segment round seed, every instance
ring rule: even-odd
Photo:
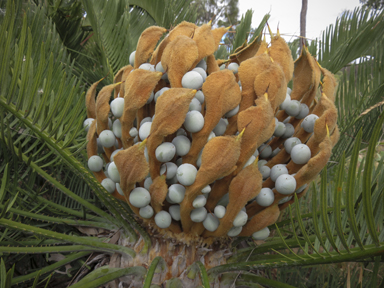
[[[149,193],[147,189],[141,187],[137,187],[132,190],[129,196],[129,202],[130,202],[132,206],[139,208],[145,207],[146,206],[150,203],[151,199],[150,193]]]
[[[280,148],[276,148],[276,149],[272,151],[271,157],[273,157],[277,155],[281,150]]]
[[[260,192],[256,198],[256,202],[261,206],[266,207],[270,206],[274,201],[274,195],[273,191],[269,188],[262,188]]]
[[[177,170],[177,178],[180,184],[181,183],[183,185],[188,186],[192,185],[195,181],[197,173],[197,171],[196,167],[190,164],[186,163],[179,166]]]
[[[110,161],[112,162],[115,160],[113,160],[115,155],[120,151],[124,149],[121,148],[119,149],[117,149],[113,152],[112,153],[110,157]]]
[[[290,116],[294,117],[298,115],[300,110],[300,102],[296,100],[291,100],[285,105],[285,109],[284,109],[286,113]]]
[[[144,182],[144,188],[148,190],[149,190],[150,185],[152,185],[153,181],[151,177],[147,177]]]
[[[144,218],[147,219],[151,218],[154,214],[154,212],[153,208],[149,205],[146,206],[139,209],[139,215]]]
[[[115,182],[114,182],[110,179],[108,178],[106,178],[102,180],[101,184],[109,193],[113,193],[115,190],[116,186]]]
[[[108,172],[109,178],[115,182],[116,183],[120,183],[120,177],[119,172],[114,162],[111,162],[109,166],[108,167]]]
[[[135,55],[136,51],[134,51],[130,54],[129,59],[129,61],[131,66],[134,66]]]
[[[144,63],[140,65],[139,68],[140,69],[149,70],[147,71],[155,72],[155,68],[154,65],[152,65],[148,63]]]
[[[203,82],[205,82],[207,75],[206,71],[202,68],[201,67],[197,67],[192,70],[193,71],[198,72],[202,77],[203,78]]]
[[[226,212],[226,208],[225,207],[221,205],[217,205],[214,209],[214,213],[216,217],[220,219],[223,218]]]
[[[194,98],[191,101],[190,105],[189,106],[189,111],[197,111],[201,112],[201,108],[202,108],[201,104],[198,99]]]
[[[204,207],[207,201],[206,197],[203,195],[198,195],[194,200],[192,203],[192,206],[195,208],[199,208]]]
[[[199,100],[200,104],[203,104],[205,99],[203,92],[200,90],[198,91],[197,91],[194,97],[195,98],[198,100]]]
[[[156,214],[154,219],[156,224],[159,228],[168,228],[170,225],[172,221],[171,215],[168,212],[164,211],[160,211],[160,212]]]
[[[198,111],[189,111],[186,116],[184,124],[185,129],[189,132],[194,133],[198,132],[203,128],[204,124],[204,118],[202,114]]]
[[[258,148],[259,152],[259,154],[260,158],[265,159],[270,157],[272,153],[272,149],[271,146],[264,144],[262,145]]]
[[[149,136],[151,128],[152,122],[146,122],[142,124],[139,129],[139,136],[141,140],[143,140],[147,138]]]
[[[204,221],[207,215],[207,211],[205,207],[202,207],[192,210],[190,216],[192,221],[197,223],[202,222]]]
[[[278,193],[285,195],[293,194],[296,189],[296,182],[295,178],[291,175],[286,174],[282,174],[276,179],[275,183],[275,187]]]
[[[224,116],[224,117],[229,118],[230,118],[237,114],[239,110],[240,106],[239,105],[237,106],[233,109],[227,112]]]
[[[230,63],[227,68],[228,69],[232,71],[233,71],[234,74],[238,73],[238,71],[239,65],[236,63]]]
[[[295,129],[293,125],[289,123],[285,123],[285,128],[286,128],[285,132],[282,136],[283,139],[285,139],[293,136]]]
[[[156,159],[161,162],[168,162],[172,160],[175,155],[176,151],[176,149],[174,145],[172,143],[168,142],[164,142],[157,147],[155,151]]]
[[[301,142],[299,138],[295,137],[290,137],[292,138],[288,138],[284,143],[284,147],[287,153],[290,154],[293,147],[298,144],[301,144]]]
[[[165,72],[164,68],[163,67],[161,62],[158,62],[156,66],[155,65],[155,70],[159,72]]]
[[[232,227],[227,234],[229,237],[233,237],[237,236],[241,233],[242,229],[242,226],[238,227]]]
[[[263,180],[267,179],[270,175],[270,173],[271,169],[267,166],[263,165],[265,166],[259,167],[259,170],[262,175]]]
[[[191,72],[187,72],[182,78],[182,87],[185,88],[193,89],[197,90],[201,88],[203,84],[204,80],[202,76],[198,72],[194,71],[189,71]]]
[[[129,134],[131,137],[135,137],[139,135],[139,133],[136,127],[132,127],[129,132]]]
[[[256,232],[252,234],[252,237],[256,240],[264,240],[269,237],[270,233],[270,231],[268,227],[266,227],[262,229],[261,230]]]
[[[275,127],[274,134],[272,134],[276,137],[280,137],[283,136],[286,131],[286,125],[282,122],[278,122],[276,126]]]
[[[94,155],[95,156],[91,156],[88,160],[88,167],[91,171],[95,172],[98,172],[102,170],[103,166],[103,160],[100,156]]]
[[[160,175],[164,175],[162,174],[166,173],[166,179],[172,179],[175,175],[176,177],[177,168],[178,168],[176,164],[172,162],[167,162],[163,164],[162,163],[160,170]]]
[[[157,92],[156,93],[154,97],[154,101],[157,102],[158,97],[159,97],[166,91],[170,89],[171,88],[165,87],[161,89]]]
[[[180,205],[173,205],[169,207],[169,212],[172,218],[177,221],[180,221],[181,217],[180,210]]]
[[[280,205],[285,203],[291,200],[292,198],[292,196],[288,196],[283,198],[277,203]]]
[[[243,168],[243,169],[248,166],[250,165],[255,161],[256,157],[252,155],[245,164]]]
[[[115,117],[119,118],[123,115],[124,109],[124,98],[120,97],[118,97],[111,101],[110,106],[112,112]]]
[[[216,137],[215,133],[212,131],[211,131],[207,140],[207,142],[214,138],[215,137]]]
[[[187,136],[188,135],[186,131],[182,128],[179,128],[176,132],[176,136]]]
[[[200,67],[204,69],[205,71],[207,69],[207,65],[205,60],[203,58],[196,66],[196,67]]]
[[[213,132],[214,132],[216,136],[221,136],[225,133],[227,126],[227,125],[226,121],[222,118],[221,118],[218,123],[213,130]]]
[[[259,156],[259,152],[257,148],[253,154],[253,156],[258,157]]]
[[[288,174],[288,168],[287,170],[286,166],[279,164],[275,165],[274,165],[271,170],[270,177],[273,182],[275,182],[278,177],[283,174]]]
[[[314,114],[309,114],[311,115],[306,116],[302,122],[301,123],[301,127],[308,133],[312,133],[314,130],[315,121],[319,118],[318,116]]]
[[[307,145],[303,144],[298,144],[294,146],[291,151],[291,157],[292,161],[296,164],[305,164],[310,160],[311,156],[311,151]]]
[[[203,222],[203,225],[205,229],[212,232],[216,230],[218,228],[219,224],[220,223],[218,219],[215,215],[210,214],[209,213]]]
[[[258,168],[260,168],[268,163],[267,162],[266,160],[259,160],[258,163]]]
[[[168,189],[168,196],[171,201],[175,203],[180,203],[183,201],[185,194],[185,187],[179,184],[172,184]]]
[[[122,128],[121,123],[119,119],[116,119],[113,123],[112,130],[114,134],[117,138],[121,138],[122,136]]]
[[[280,108],[281,110],[285,110],[285,109],[287,105],[291,100],[290,93],[289,95],[287,92],[286,97],[282,104],[280,104]]]
[[[289,116],[285,119],[284,119],[283,123],[286,124],[290,121],[291,117]]]
[[[211,190],[211,186],[209,185],[206,186],[200,191],[204,194],[206,194],[210,192]]]
[[[120,195],[124,196],[124,193],[119,183],[116,183],[116,189]]]
[[[84,128],[87,133],[91,125],[94,120],[93,118],[88,118],[84,120],[83,124],[83,128]]]
[[[233,221],[233,226],[236,227],[240,227],[245,225],[248,219],[248,216],[246,212],[241,210],[237,215]]]
[[[304,118],[308,115],[309,111],[309,107],[305,104],[304,103],[300,104],[299,114],[294,118],[300,119],[303,119]]]
[[[111,130],[104,130],[100,133],[99,138],[101,143],[103,147],[109,148],[115,145],[116,138],[114,134]]]

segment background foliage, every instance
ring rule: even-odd
[[[191,7],[200,1],[150,0],[130,1],[48,0],[44,1],[1,1],[0,32],[0,176],[0,288],[16,285],[23,287],[49,287],[72,284],[76,287],[97,287],[123,275],[134,274],[145,278],[149,288],[152,272],[162,262],[158,259],[150,265],[148,272],[142,267],[116,268],[107,267],[112,253],[124,253],[135,257],[131,249],[116,245],[119,236],[128,237],[132,243],[142,236],[145,240],[146,250],[150,244],[149,235],[133,220],[128,207],[110,196],[86,169],[85,138],[82,123],[85,118],[84,93],[90,84],[104,77],[103,84],[110,84],[117,70],[128,63],[128,56],[135,48],[138,37],[145,28],[155,24],[170,28],[183,20],[198,21],[199,17]],[[381,142],[384,117],[382,113],[383,77],[382,73],[383,61],[384,22],[382,12],[362,9],[344,14],[336,23],[325,30],[321,38],[308,44],[311,53],[316,56],[320,64],[337,75],[339,82],[337,100],[341,138],[334,150],[332,160],[306,196],[288,209],[272,229],[271,237],[263,244],[249,239],[236,239],[232,246],[234,253],[227,264],[206,271],[197,263],[204,283],[222,277],[220,281],[253,287],[324,287],[326,283],[330,287],[376,287],[383,284],[383,252],[384,178]],[[216,55],[223,58],[246,41],[250,41],[262,31],[269,16],[262,19],[259,27],[251,31],[252,12],[248,11],[237,25],[229,46],[222,45]],[[297,47],[294,41],[290,45],[294,56],[298,58]]]

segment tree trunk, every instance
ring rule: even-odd
[[[300,37],[301,35],[300,42],[300,51],[301,51],[306,42],[305,40],[306,34],[306,20],[307,8],[308,0],[302,0],[302,8],[300,18]]]

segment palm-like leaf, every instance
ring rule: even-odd
[[[0,45],[1,49],[0,90],[0,177],[0,226],[5,228],[0,233],[0,252],[5,260],[0,264],[2,287],[33,279],[59,269],[69,263],[80,270],[78,259],[83,259],[92,252],[123,253],[133,256],[131,249],[105,242],[106,238],[84,237],[76,227],[84,227],[114,231],[104,236],[112,236],[117,230],[134,242],[139,234],[145,239],[147,249],[150,244],[149,236],[132,217],[129,209],[106,193],[84,166],[85,160],[83,152],[86,137],[81,127],[85,116],[83,101],[84,89],[81,73],[73,73],[87,62],[79,56],[80,65],[73,62],[76,47],[70,47],[88,34],[76,34],[73,39],[65,38],[55,27],[50,17],[59,25],[67,25],[52,17],[60,8],[29,5],[22,15],[21,5],[14,7],[13,1],[8,1],[5,17],[1,19]],[[305,278],[308,285],[319,286],[317,275],[322,275],[321,283],[328,281],[335,287],[339,285],[338,279],[346,279],[345,274],[335,272],[333,280],[315,268],[290,271],[286,266],[302,267],[350,261],[371,261],[372,257],[376,257],[372,267],[374,273],[364,272],[369,277],[363,284],[374,285],[378,279],[371,276],[378,271],[384,243],[383,220],[384,179],[383,164],[374,162],[375,143],[380,139],[383,114],[375,128],[372,124],[379,114],[375,109],[365,116],[357,117],[360,113],[378,101],[382,87],[382,79],[379,68],[382,62],[380,47],[383,37],[378,31],[371,31],[373,27],[382,29],[378,14],[368,21],[368,12],[356,12],[350,18],[342,20],[357,28],[348,33],[341,28],[334,34],[327,34],[333,50],[328,55],[326,46],[318,53],[321,64],[334,71],[365,55],[374,55],[349,69],[355,73],[342,72],[338,93],[340,124],[343,135],[334,156],[340,163],[323,173],[319,186],[314,184],[310,194],[287,210],[289,220],[280,221],[273,227],[275,238],[258,247],[248,239],[237,239],[233,244],[237,249],[227,265],[218,266],[207,271],[198,261],[190,268],[191,274],[196,274],[204,285],[222,275],[222,281],[255,287],[259,284],[274,287],[302,286],[298,279]],[[88,67],[84,74],[87,81],[98,79],[110,72],[111,76],[123,65],[127,63],[127,56],[134,49],[138,36],[143,29],[155,22],[168,27],[183,20],[189,12],[178,1],[168,1],[170,9],[155,10],[152,1],[129,2],[141,8],[131,8],[123,1],[101,1],[90,8],[91,1],[83,0],[94,35],[84,48],[100,55],[101,68]],[[142,267],[126,268],[102,268],[94,271],[75,286],[97,287],[131,272],[144,278],[145,271]],[[25,261],[23,268],[32,269],[28,275],[17,275],[21,264],[12,270],[13,263],[20,263],[21,256],[16,252],[25,254],[44,253],[64,253],[64,258],[54,263],[42,258],[28,258],[45,267],[40,271]],[[145,287],[149,287],[154,273],[162,264],[161,258],[154,258],[144,279]],[[357,39],[366,32],[375,39],[375,45],[371,47]],[[360,149],[368,147],[365,163],[356,171]],[[350,52],[342,41],[366,47]],[[266,268],[279,268],[277,280],[269,279],[275,277]],[[346,54],[333,65],[332,54]],[[74,31],[79,32],[81,25],[76,22]],[[358,280],[356,273],[352,273],[352,279]],[[127,34],[127,27],[136,28]],[[361,145],[361,138],[370,145]],[[362,100],[355,97],[364,92]],[[358,111],[347,112],[347,107]],[[253,275],[257,269],[261,275]],[[64,46],[71,49],[68,54]],[[373,77],[369,83],[370,72]]]

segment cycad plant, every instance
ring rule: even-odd
[[[384,117],[376,105],[381,99],[383,82],[381,73],[383,32],[383,15],[360,9],[345,15],[336,24],[325,31],[322,38],[308,47],[308,53],[315,55],[320,65],[336,75],[339,83],[335,98],[340,136],[331,159],[319,178],[311,183],[307,194],[298,201],[296,194],[275,224],[269,226],[271,233],[265,242],[245,237],[228,238],[217,247],[203,246],[193,247],[195,255],[187,255],[188,249],[180,249],[173,257],[180,267],[185,259],[213,248],[219,256],[208,263],[206,258],[197,259],[187,267],[183,275],[172,275],[166,250],[147,258],[147,251],[155,251],[162,239],[154,239],[153,234],[135,215],[125,201],[117,200],[96,180],[87,167],[86,136],[82,122],[87,118],[84,99],[90,84],[102,79],[100,88],[111,84],[120,68],[129,64],[129,54],[134,51],[141,32],[153,24],[170,28],[185,20],[194,20],[183,1],[138,1],[130,6],[124,1],[48,1],[40,5],[7,1],[1,21],[0,43],[2,52],[0,76],[1,154],[0,221],[1,287],[52,287],[61,283],[75,287],[90,287],[136,285],[155,288],[162,283],[168,287],[197,287],[319,287],[369,286],[375,287],[382,283],[383,227],[383,162],[380,158],[380,142]],[[233,52],[241,51],[250,25],[238,25]],[[84,21],[63,17],[85,8],[88,26]],[[164,239],[167,246],[176,245],[172,239]],[[249,23],[250,12],[243,23]]]

